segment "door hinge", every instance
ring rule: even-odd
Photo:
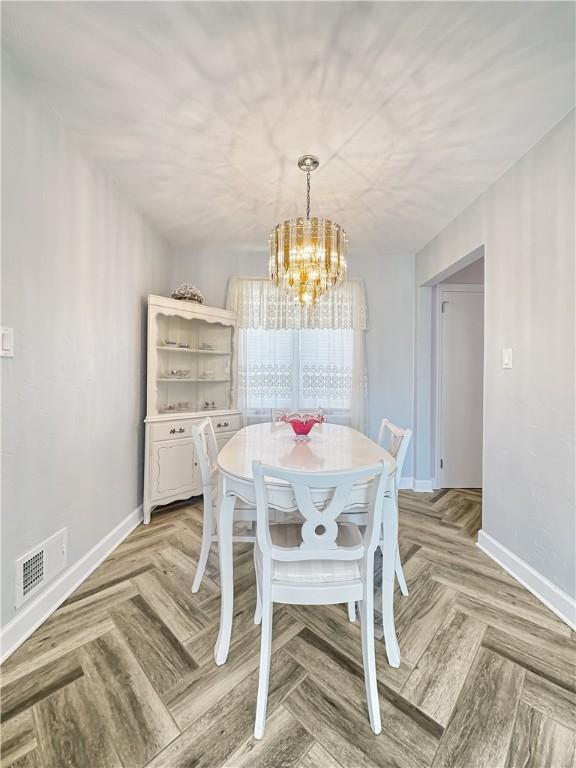
[[[440,459],[440,468],[443,468],[443,459]]]

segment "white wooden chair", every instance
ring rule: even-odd
[[[384,417],[379,430],[378,439],[378,443],[393,456],[396,462],[396,467],[394,479],[394,490],[397,504],[398,502],[398,491],[405,459],[412,432],[409,428],[403,429],[395,425]],[[403,571],[399,550],[396,557],[395,568],[396,576],[398,580],[401,592],[404,596],[408,596],[409,592]]]
[[[192,429],[192,436],[203,483],[203,519],[202,542],[197,568],[192,587],[192,592],[198,592],[204,574],[212,542],[217,541],[216,524],[218,514],[219,494],[219,486],[217,462],[218,448],[213,426],[210,418],[206,418]],[[254,526],[256,518],[256,510],[238,500],[234,513],[234,521],[249,521],[253,523],[251,533],[246,535],[234,535],[233,541],[238,542],[242,541],[255,542]]]
[[[378,437],[378,443],[393,456],[396,462],[396,467],[394,477],[394,494],[398,506],[398,490],[403,467],[412,432],[409,428],[401,429],[385,418],[381,421]],[[395,574],[403,596],[408,596],[409,593],[403,570],[398,547],[396,543]],[[356,621],[356,608],[354,603],[348,603],[348,612],[350,621]],[[390,613],[383,604],[382,613],[384,622],[386,621],[385,617]],[[381,540],[379,545],[384,558],[385,549],[383,540]],[[384,590],[382,590],[382,598],[384,604],[385,596]],[[354,515],[348,515],[347,519],[354,519]]]
[[[316,605],[359,601],[360,607],[364,672],[370,722],[373,732],[379,733],[381,728],[374,645],[373,590],[374,554],[380,540],[384,497],[387,491],[388,467],[384,462],[359,470],[336,473],[311,473],[272,468],[254,460],[253,467],[257,506],[257,543],[254,550],[257,579],[257,603],[255,623],[261,623],[261,652],[254,738],[262,738],[265,726],[272,633],[273,603]],[[298,523],[277,525],[271,522],[265,478],[287,482],[291,485],[295,502],[303,519]],[[337,521],[347,503],[354,483],[367,482],[373,477],[372,496],[364,532],[356,524]]]

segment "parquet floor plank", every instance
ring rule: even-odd
[[[472,668],[458,699],[433,763],[433,768],[467,768],[474,765],[479,765],[496,768],[505,766],[523,684],[525,672],[522,668],[482,647],[477,655]]]
[[[123,765],[143,766],[167,744],[179,735],[179,729],[132,653],[129,646],[118,630],[114,629],[79,651],[85,675],[85,684],[89,689],[88,694],[97,712],[91,719],[105,724]],[[58,715],[57,711],[45,719],[47,730]],[[68,687],[62,690],[62,695],[67,691]],[[89,765],[88,759],[83,765]]]
[[[456,592],[452,589],[439,584],[430,577],[420,578],[410,593],[410,598],[400,601],[396,621],[396,628],[402,656],[406,658],[412,665],[416,664],[445,619],[456,598]]]
[[[113,554],[108,558],[87,578],[67,600],[62,606],[81,600],[90,595],[126,582],[143,572],[151,570],[154,566],[149,557],[138,552],[124,555],[115,550]]]
[[[54,661],[27,674],[2,687],[0,706],[2,723],[28,709],[41,700],[76,680],[84,674],[76,654],[71,653],[59,657]]]
[[[180,642],[184,642],[190,638],[197,632],[209,625],[209,621],[201,609],[197,597],[188,589],[186,581],[168,577],[166,573],[156,568],[151,571],[141,574],[134,579],[134,583],[138,589],[140,594],[158,615]]]
[[[542,604],[530,593],[521,586],[499,576],[473,573],[469,568],[456,565],[444,566],[434,565],[431,578],[447,587],[480,600],[488,600],[491,604],[504,610],[512,606],[516,615],[536,622],[542,615]],[[561,623],[560,619],[551,613],[553,618],[546,617],[551,629]]]
[[[243,635],[243,642],[231,649],[225,665],[217,666],[213,659],[167,694],[164,698],[167,705],[182,730],[193,722],[208,708],[231,693],[236,685],[259,666],[260,627],[253,625],[252,630]],[[302,625],[294,621],[284,610],[274,614],[272,647],[274,651],[279,649],[302,629]]]
[[[568,729],[552,719],[547,718],[539,711],[522,702],[519,707],[505,768],[572,768],[576,763],[576,735],[573,730]]]
[[[542,644],[531,642],[527,639],[512,636],[500,630],[489,627],[483,639],[483,646],[518,665],[543,677],[551,682],[572,692],[576,692],[575,659],[572,649],[568,648],[556,649],[552,643]]]
[[[233,623],[231,642],[231,650],[244,641],[243,639],[246,632],[254,631],[253,619],[255,610],[256,594],[255,589],[248,589],[240,593],[234,600]],[[219,613],[214,615],[209,626],[194,635],[185,645],[190,654],[198,664],[209,663],[213,661],[213,655],[219,629]],[[206,611],[206,604],[203,604],[202,609]]]
[[[327,752],[316,742],[297,764],[297,768],[344,768],[341,764],[336,761],[334,757]]]
[[[332,755],[344,766],[378,766],[382,768],[413,768],[430,764],[418,760],[397,741],[384,731],[376,737],[371,730],[366,715],[362,715],[348,700],[345,692],[326,687],[308,677],[287,697],[284,705],[293,716],[321,745],[328,753]]]
[[[358,663],[362,664],[361,635],[359,622],[350,623],[345,613],[341,610],[339,614],[327,607],[313,606],[288,606],[287,609],[290,614],[313,632],[335,647],[341,652]],[[413,666],[408,661],[404,661],[399,668],[389,667],[383,643],[376,643],[376,650],[378,679],[392,688],[399,689],[407,678]]]
[[[522,701],[541,712],[547,717],[555,720],[569,729],[574,729],[576,725],[576,694],[561,687],[538,675],[527,671],[522,697]]]
[[[218,768],[224,764],[231,765],[229,758],[244,742],[249,740],[254,728],[254,716],[258,678],[258,669],[253,670],[226,691],[226,695],[214,697],[206,696],[204,707],[197,707],[197,716],[182,733],[180,737],[174,741],[149,764],[148,768],[189,768]],[[305,678],[306,672],[281,650],[273,656],[270,673],[268,708],[269,714],[273,714],[276,708],[291,690]]]
[[[66,766],[66,768],[85,768],[90,765],[100,768],[118,768],[122,764],[113,742],[112,733],[109,728],[109,719],[100,715],[94,702],[94,693],[91,686],[82,678],[35,705],[33,709],[39,744],[39,754],[42,764],[48,766]]]
[[[521,638],[526,637],[532,637],[536,643],[540,642],[544,643],[552,642],[555,635],[571,640],[570,628],[549,611],[545,613],[541,611],[530,611],[528,617],[522,608],[518,609],[516,604],[506,603],[489,594],[473,596],[461,593],[455,603],[456,609],[486,624]],[[572,641],[573,645],[576,651],[576,644]]]
[[[2,764],[12,764],[33,750],[37,747],[37,739],[31,708],[14,715],[14,716],[3,722],[1,730],[2,738],[0,757]]]
[[[291,768],[299,763],[300,759],[306,754],[314,743],[314,739],[285,708],[279,707],[268,716],[266,726],[266,739],[258,741],[252,736],[226,760],[227,764],[236,768]]]
[[[410,676],[401,690],[402,695],[443,726],[447,725],[454,706],[480,645],[486,626],[470,617],[451,609],[419,660]]]
[[[9,768],[42,768],[41,758],[39,756],[39,749],[35,749],[27,752],[22,756],[9,763]],[[6,763],[2,762],[3,767]]]
[[[2,686],[6,685],[53,662],[57,662],[62,656],[71,651],[75,650],[113,630],[115,626],[110,617],[106,616],[87,625],[59,627],[57,631],[48,634],[44,634],[41,627],[38,633],[34,633],[4,664],[2,668]]]
[[[197,669],[197,665],[168,627],[150,607],[141,595],[137,596],[114,608],[111,615],[116,625],[130,649],[155,689],[160,695],[173,687],[184,675],[189,675]]]
[[[308,672],[309,676],[325,686],[337,690],[346,691],[346,697],[349,703],[357,708],[360,716],[368,717],[362,666],[350,659],[306,628],[286,645],[286,651]],[[429,763],[434,755],[443,729],[439,728],[420,713],[418,709],[382,684],[380,690],[380,704],[383,730],[398,741],[423,764]]]

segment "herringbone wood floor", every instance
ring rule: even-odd
[[[474,546],[480,519],[480,494],[473,491],[449,491],[432,494],[401,493],[401,550],[411,597],[396,596],[397,627],[403,663],[398,670],[388,667],[382,643],[376,644],[383,731],[377,738],[369,729],[362,674],[359,626],[349,623],[344,607],[279,607],[275,615],[274,650],[266,734],[260,743],[252,739],[259,652],[259,628],[253,625],[254,579],[250,545],[235,546],[235,618],[231,651],[226,665],[216,668],[211,655],[220,617],[216,558],[198,595],[189,592],[200,543],[200,506],[190,505],[155,514],[150,527],[139,527],[4,665],[2,680],[2,766],[17,768],[125,768],[244,767],[353,768],[369,766],[491,768],[567,768],[575,762],[575,646],[573,632]]]

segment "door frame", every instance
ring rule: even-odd
[[[484,284],[439,283],[434,286],[433,323],[435,346],[433,383],[435,391],[433,399],[434,407],[433,429],[434,473],[432,484],[434,490],[442,487],[442,469],[440,465],[441,458],[440,454],[442,415],[442,376],[443,368],[442,339],[442,307],[444,299],[442,297],[444,292],[475,292],[484,294]],[[485,352],[485,340],[483,346],[483,365]],[[484,374],[482,380],[484,398]]]

